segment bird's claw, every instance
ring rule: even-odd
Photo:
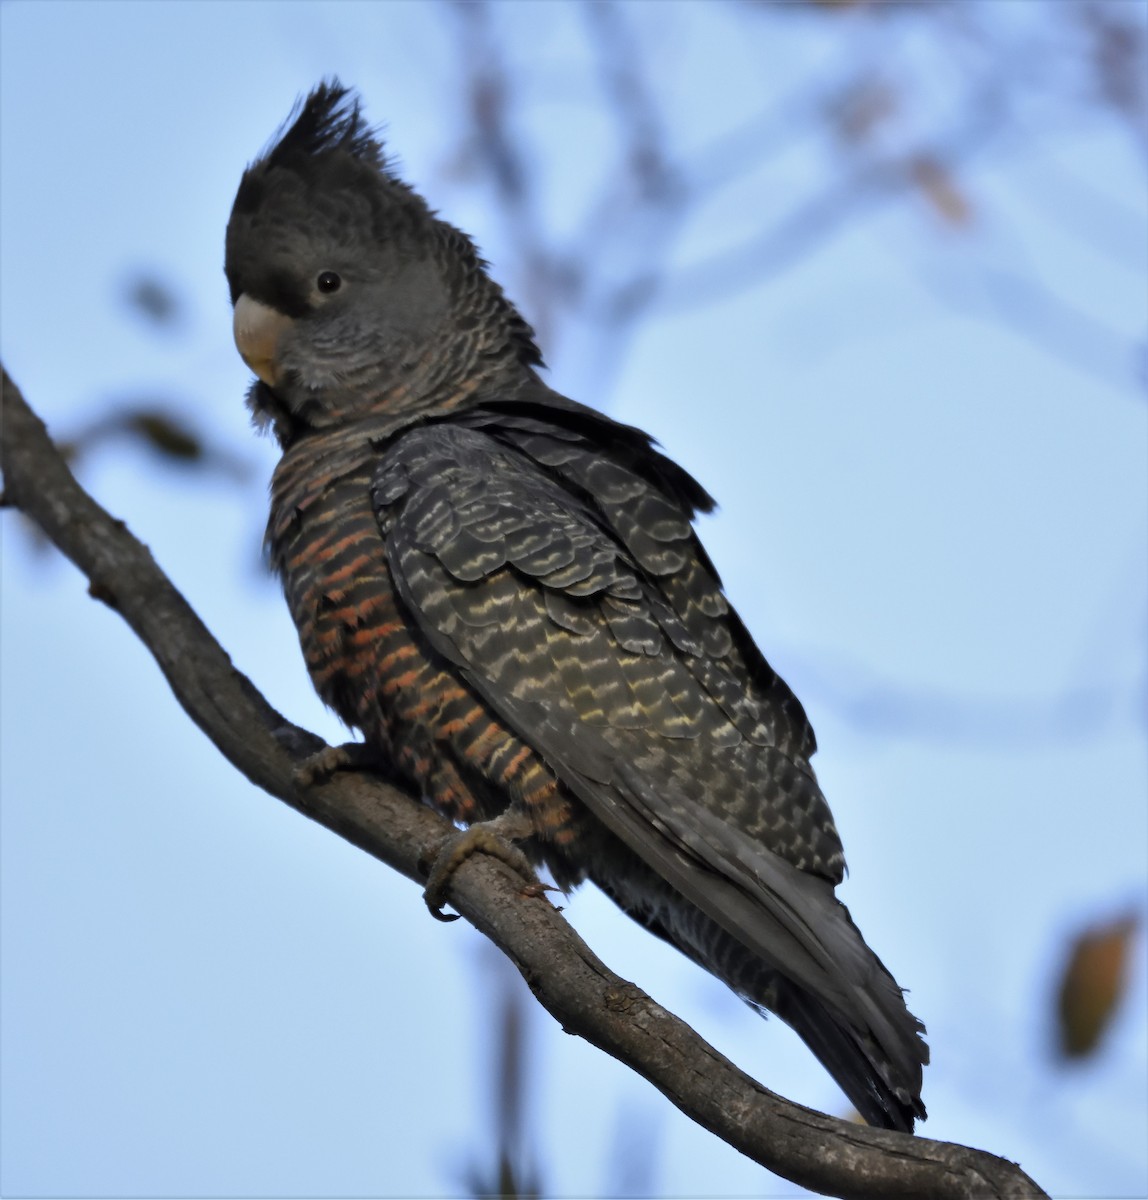
[[[525,854],[512,842],[533,833],[533,826],[527,814],[509,810],[498,818],[476,824],[448,838],[442,846],[429,870],[424,896],[428,909],[436,919],[447,922],[459,919],[457,914],[446,914],[442,910],[448,899],[447,894],[454,872],[474,853],[484,853],[502,860],[526,880],[522,890],[524,895],[541,895],[549,886],[539,881]]]
[[[351,742],[335,746],[328,745],[299,764],[294,771],[295,781],[304,788],[324,782],[339,770],[377,769],[377,758],[364,743]]]

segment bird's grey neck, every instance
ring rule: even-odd
[[[298,387],[286,400],[299,425],[316,430],[353,425],[369,417],[395,417],[400,424],[448,413],[492,398],[512,399],[522,390],[538,383],[534,369],[518,360],[509,346],[501,353],[478,345],[446,348],[436,347],[424,352],[417,360],[405,362],[400,370],[382,371],[375,365],[341,370],[337,379],[319,388]]]

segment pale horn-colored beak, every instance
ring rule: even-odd
[[[233,334],[238,351],[246,363],[264,383],[271,387],[275,386],[278,377],[277,348],[281,336],[292,323],[292,319],[243,293],[236,301],[233,317]]]

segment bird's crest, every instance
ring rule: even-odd
[[[305,99],[298,101],[289,116],[260,156],[261,161],[271,166],[286,165],[300,157],[310,158],[335,151],[343,151],[358,160],[383,171],[387,170],[388,164],[379,135],[363,117],[359,97],[333,77],[320,83]]]

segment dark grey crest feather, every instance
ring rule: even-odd
[[[354,158],[384,171],[389,168],[379,135],[362,116],[360,99],[353,90],[342,85],[336,77],[321,83],[304,99],[298,101],[285,122],[276,133],[260,158],[269,165],[286,165],[299,157],[313,157],[334,151],[344,151]]]

